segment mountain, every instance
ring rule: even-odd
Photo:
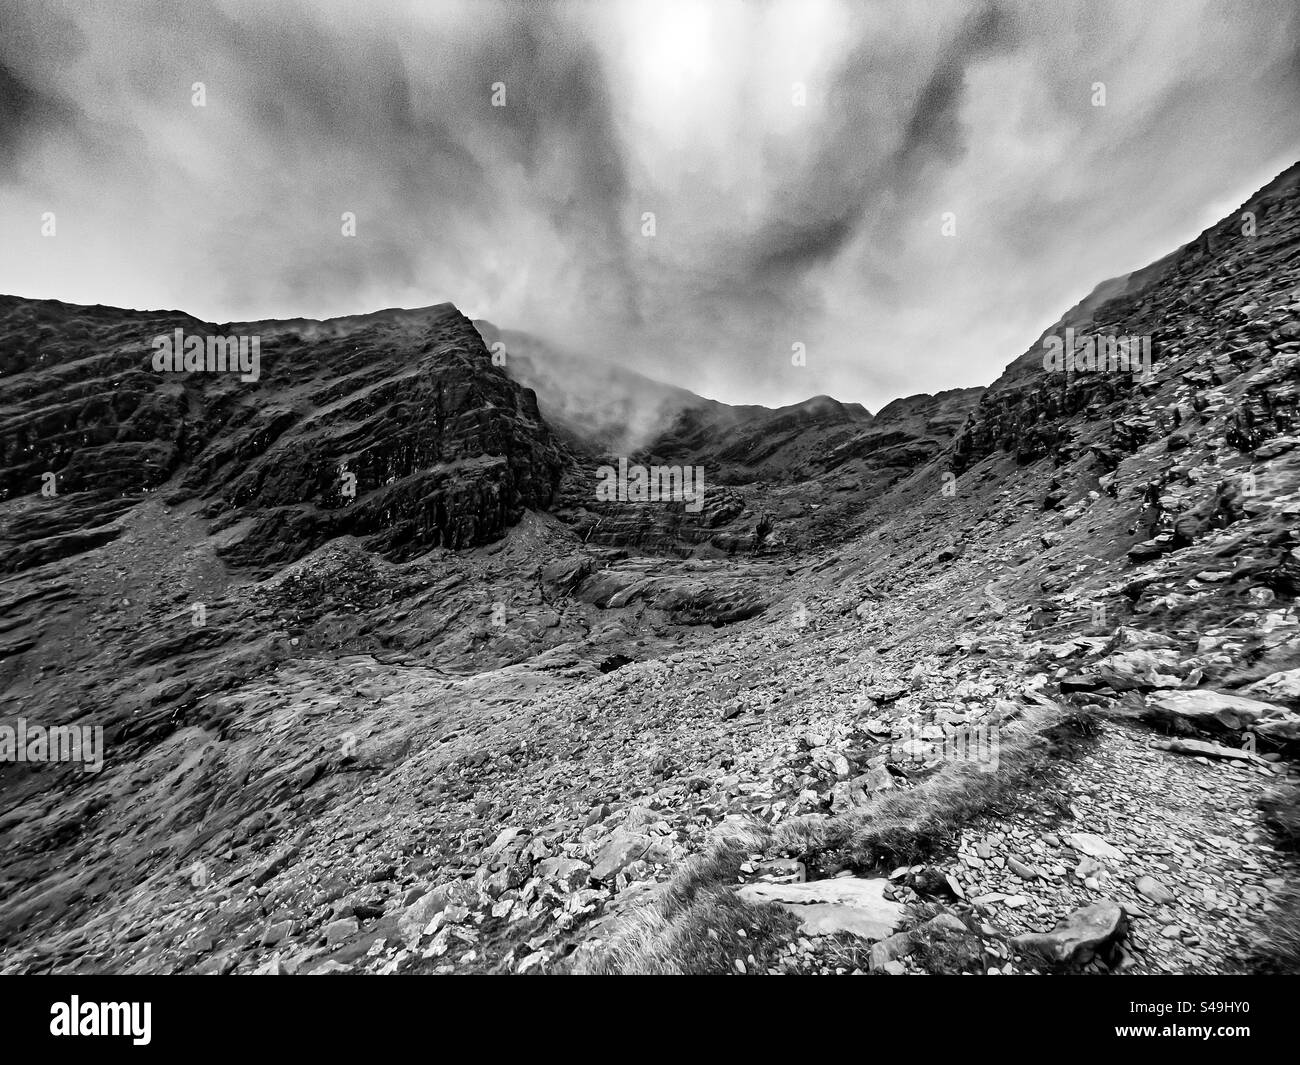
[[[523,332],[502,330],[480,319],[475,326],[513,379],[536,393],[540,410],[568,444],[577,476],[567,478],[556,513],[579,530],[586,543],[666,555],[725,558],[740,553],[802,550],[844,538],[860,519],[865,503],[939,452],[949,443],[984,390],[975,387],[893,401],[875,417],[860,405],[820,396],[776,409],[755,405],[731,405],[705,398],[589,356],[566,351]],[[657,505],[602,507],[592,497],[600,466],[621,457],[643,465],[689,466],[702,469],[712,490],[701,514]]]
[[[33,498],[38,506],[15,506],[2,536],[9,572],[58,558],[121,531],[109,522],[159,489],[173,505],[201,500],[203,515],[227,532],[219,553],[233,562],[268,567],[291,561],[337,535],[358,536],[365,547],[394,560],[439,546],[464,547],[496,539],[530,507],[546,507],[557,488],[561,455],[532,398],[492,368],[467,321],[450,305],[318,322],[202,323],[176,312],[155,315],[0,298],[0,340],[6,384],[0,436],[4,442],[0,491],[6,499]],[[254,389],[236,373],[158,373],[153,371],[154,337],[169,342],[179,335],[257,338]]]
[[[867,459],[896,473],[914,468],[921,457],[930,458],[954,433],[983,390],[978,388],[952,390],[933,397],[924,394],[892,402],[875,417],[861,405],[821,395],[776,409],[755,405],[728,405],[660,382],[603,359],[567,351],[524,332],[501,329],[481,319],[474,323],[488,345],[498,345],[510,376],[536,393],[547,422],[564,430],[579,449],[602,455],[634,455],[652,462],[707,464],[715,483],[736,485],[754,482],[791,483],[812,479],[853,459]],[[877,461],[884,450],[893,449],[883,462]],[[845,473],[862,474],[858,466]]]
[[[618,362],[563,349],[539,337],[516,330],[502,330],[486,320],[474,320],[474,325],[488,347],[502,360],[509,377],[535,392],[547,422],[578,442],[614,454],[629,454],[639,450],[664,426],[686,410],[707,407],[711,402],[690,391],[665,384],[623,367]]]
[[[1274,789],[1300,742],[1300,539],[1300,168],[1293,167],[1201,237],[1144,270],[1102,285],[1034,343],[990,386],[900,399],[876,413],[823,396],[776,410],[728,406],[467,318],[449,304],[317,322],[203,323],[187,315],[0,298],[1,729],[100,727],[103,762],[0,762],[0,967],[6,972],[812,972],[1241,971],[1275,963],[1274,928],[1294,907],[1292,859],[1272,830],[1294,824],[1294,799]],[[598,489],[617,464],[704,468],[701,502],[611,499]],[[186,336],[258,339],[256,370],[156,370],[159,342]],[[1066,328],[1080,344],[1135,337],[1151,373],[1044,365]]]

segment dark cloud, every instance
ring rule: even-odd
[[[25,138],[48,132],[67,130],[76,119],[77,110],[74,104],[62,97],[50,77],[82,48],[82,38],[74,22],[54,11],[5,0],[0,5],[0,168],[6,159],[12,164]]]
[[[847,56],[835,76],[831,99],[842,109],[838,118],[827,126],[818,146],[795,184],[784,187],[765,231],[757,237],[751,269],[756,276],[798,276],[802,271],[837,255],[854,236],[868,206],[890,192],[904,191],[917,180],[919,169],[928,163],[949,164],[963,152],[965,132],[959,114],[968,66],[999,49],[1011,47],[1015,39],[1011,15],[993,3],[977,9],[954,27],[910,107],[904,108],[902,137],[889,151],[883,152],[885,138],[873,128],[882,109],[879,97],[895,95],[896,75],[879,78],[880,42],[865,38]]]
[[[891,161],[892,181],[896,186],[907,180],[918,160],[931,157],[949,162],[963,151],[965,133],[960,122],[959,112],[969,65],[1001,49],[1011,47],[1016,41],[1009,12],[992,3],[969,15],[937,61],[932,72],[924,84],[906,126],[901,144]]]
[[[877,407],[899,393],[986,382],[1096,282],[1154,259],[1193,235],[1210,205],[1232,206],[1300,154],[1299,14],[1290,0],[1241,5],[1202,0],[1016,2],[795,0],[743,6],[678,3],[517,3],[453,0],[433,4],[142,0],[130,5],[0,3],[0,222],[5,240],[0,291],[133,306],[178,306],[215,321],[343,314],[454,301],[470,314],[622,360],[634,369],[728,399],[780,404],[824,392]],[[58,212],[58,240],[41,240],[37,219]],[[808,367],[794,370],[788,356],[795,341],[808,347]],[[1089,104],[1093,82],[1108,83],[1107,107]],[[190,106],[191,83],[205,83],[208,107]],[[940,235],[942,213],[958,217],[958,237]],[[341,236],[342,213],[356,213],[357,237]],[[792,105],[793,82],[807,85],[807,107]],[[493,107],[493,84],[504,83],[507,106]],[[653,238],[640,230],[645,212],[658,219]]]
[[[48,113],[48,106],[43,106],[41,100],[33,89],[9,67],[0,62],[0,150],[16,152],[24,129],[41,123],[44,119],[44,112]]]

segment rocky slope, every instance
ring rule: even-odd
[[[1294,168],[1251,199],[1259,233],[1244,237],[1236,214],[1150,269],[1105,286],[1059,327],[1153,338],[1153,376],[1044,371],[1041,339],[991,387],[902,400],[873,416],[824,399],[765,414],[687,403],[626,458],[726,467],[699,514],[676,504],[597,504],[591,488],[612,438],[546,422],[547,403],[499,366],[468,321],[448,307],[327,322],[206,326],[186,317],[16,300],[0,302],[4,718],[103,726],[105,767],[0,763],[0,967],[9,972],[964,971],[1228,972],[1251,968],[1296,871],[1269,800],[1300,740],[1300,625],[1296,613],[1300,440],[1293,430],[1300,371],[1300,197]],[[262,379],[151,372],[149,338],[175,328],[262,335]],[[942,745],[973,730],[987,742],[978,766]],[[356,496],[339,494],[341,466],[356,474]]]

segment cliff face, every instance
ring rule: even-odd
[[[228,534],[221,555],[234,564],[263,567],[289,562],[337,535],[353,535],[382,556],[400,560],[434,547],[462,548],[496,539],[530,507],[545,508],[554,497],[561,469],[561,454],[531,395],[493,366],[477,332],[451,305],[318,322],[203,323],[187,316],[84,308],[7,297],[0,301],[0,349],[5,352],[5,378],[0,384],[0,492],[41,500],[13,516],[3,530],[7,570],[59,557],[112,534],[104,526],[171,478],[168,501],[203,500],[203,515]],[[239,372],[157,372],[153,366],[154,337],[172,338],[178,329],[184,337],[257,337],[257,380],[242,380]]]

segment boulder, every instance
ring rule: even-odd
[[[1112,687],[1115,691],[1144,690],[1156,688],[1176,688],[1181,683],[1180,660],[1178,653],[1171,650],[1132,649],[1113,654],[1097,662],[1092,669],[1092,674]]]
[[[1045,933],[1030,933],[1014,937],[1011,941],[1012,945],[1023,952],[1038,955],[1052,962],[1074,964],[1086,964],[1099,954],[1106,955],[1110,947],[1124,937],[1127,930],[1127,915],[1122,906],[1111,900],[1102,900],[1075,911],[1060,921],[1052,931]]]
[[[484,864],[490,866],[500,858],[509,849],[514,848],[527,837],[526,830],[516,827],[507,827],[499,832],[492,843],[482,851],[481,857]]]
[[[343,942],[359,931],[359,923],[355,916],[330,922],[324,929],[324,937],[327,944],[332,946]]]
[[[451,884],[444,884],[424,894],[407,908],[398,920],[398,927],[401,940],[409,944],[417,941],[429,922],[448,905],[451,897]]]
[[[1256,725],[1255,730],[1258,736],[1268,741],[1275,746],[1286,747],[1300,742],[1300,715],[1288,714],[1263,720]]]
[[[598,853],[590,873],[591,879],[602,882],[612,881],[616,875],[633,862],[645,856],[650,850],[652,841],[649,837],[641,834],[629,833],[621,830],[614,833]]]
[[[534,872],[545,881],[557,884],[566,889],[572,891],[585,885],[591,877],[592,868],[589,864],[578,859],[561,857],[553,857],[542,860],[535,868]]]
[[[1147,714],[1158,720],[1183,722],[1209,731],[1240,730],[1253,727],[1262,719],[1283,716],[1285,711],[1274,704],[1205,689],[1158,692],[1147,697]]]
[[[893,776],[886,767],[879,766],[850,780],[837,783],[832,790],[832,812],[839,814],[867,806],[875,794],[892,789],[896,786]]]
[[[1163,537],[1142,542],[1130,548],[1127,553],[1129,560],[1135,563],[1154,559],[1159,557],[1170,549],[1169,537]]]
[[[1300,668],[1273,673],[1243,689],[1250,697],[1288,707],[1294,710],[1300,710]]]
[[[1173,753],[1233,760],[1250,761],[1255,757],[1250,751],[1226,746],[1211,742],[1192,739],[1174,739],[1167,741],[1156,741],[1151,745],[1155,748],[1169,751]]]
[[[1120,626],[1114,634],[1114,644],[1117,649],[1122,650],[1140,649],[1144,650],[1157,649],[1173,649],[1177,646],[1176,641],[1169,637],[1152,631],[1139,629],[1128,626]]]
[[[888,964],[912,953],[915,947],[913,938],[908,932],[899,932],[872,944],[869,954],[869,967],[872,972],[882,971]]]
[[[288,972],[278,952],[268,960],[254,970],[253,975],[288,975]]]

